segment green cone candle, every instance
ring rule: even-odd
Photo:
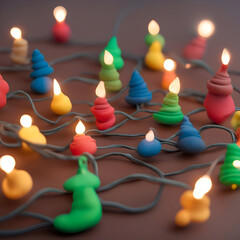
[[[115,67],[113,63],[113,57],[111,53],[106,50],[105,51],[104,57],[104,61],[102,64],[102,68],[99,74],[99,77],[101,81],[104,81],[104,84],[107,91],[111,91],[113,92],[121,90],[122,86],[122,83],[120,79],[119,78],[119,74]]]
[[[180,89],[180,82],[178,77],[170,84],[169,89],[170,92],[167,94],[163,101],[163,104],[161,108],[158,112],[153,114],[153,118],[158,122],[164,124],[170,125],[178,123],[182,121],[184,116],[182,112],[181,113],[181,108],[178,103],[179,102],[179,98],[177,94],[179,93]]]

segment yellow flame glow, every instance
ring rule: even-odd
[[[154,137],[154,132],[152,130],[148,130],[150,131],[145,135],[145,139],[148,141],[153,141],[155,136]]]
[[[113,59],[114,60],[112,55],[109,51],[105,50],[104,55],[104,62],[106,65],[110,65],[113,63]]]
[[[53,14],[55,18],[58,22],[63,22],[65,20],[67,13],[66,9],[62,6],[57,6],[59,7],[55,7],[53,11]]]
[[[233,162],[233,166],[236,168],[240,169],[240,160],[234,160]]]
[[[215,27],[213,23],[214,22],[212,22],[209,20],[204,20],[200,22],[198,26],[198,32],[200,36],[206,38],[210,37],[213,33],[215,29]]]
[[[7,173],[13,172],[11,171],[14,169],[15,165],[15,160],[12,156],[8,155],[5,155],[1,157],[0,162],[0,168]]]
[[[55,78],[54,80],[54,86],[53,91],[54,89],[54,95],[59,95],[61,93],[61,89],[59,84]]]
[[[200,199],[208,192],[209,192],[212,187],[212,183],[211,178],[207,175],[202,176],[204,177],[199,178],[197,182],[195,183],[195,187],[193,191],[193,197],[196,199]]]
[[[75,129],[77,135],[78,134],[83,134],[85,131],[85,127],[81,120],[80,119]]]
[[[11,28],[10,32],[11,36],[15,39],[20,39],[22,34],[20,29],[18,27],[14,27],[12,28]]]
[[[171,59],[166,59],[164,62],[164,69],[167,71],[171,71],[175,70],[176,65],[174,61]]]
[[[151,20],[148,25],[148,30],[151,35],[157,35],[158,34],[160,30],[160,26],[159,25],[155,20]]]
[[[169,91],[173,93],[178,94],[180,90],[180,81],[178,77],[176,77],[174,81],[169,85]]]
[[[100,97],[104,98],[106,96],[106,92],[105,88],[104,83],[103,81],[100,81],[99,84],[98,84],[96,89],[95,92],[98,97]]]
[[[221,58],[222,62],[224,65],[228,65],[228,64],[230,60],[230,55],[229,51],[225,48],[224,47]]]
[[[20,123],[22,126],[23,127],[27,128],[31,127],[32,123],[32,119],[30,115],[25,114],[23,115],[22,115],[20,119]]]

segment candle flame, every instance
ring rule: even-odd
[[[151,20],[148,25],[148,30],[151,35],[157,35],[158,34],[160,30],[160,26],[159,25],[155,20]]]
[[[106,92],[105,88],[104,83],[103,81],[100,81],[97,87],[95,92],[98,97],[100,97],[104,98],[106,96]]]
[[[215,27],[212,21],[208,20],[204,20],[200,22],[198,26],[198,32],[201,37],[206,38],[210,37],[213,33],[215,31]]]
[[[221,58],[222,62],[224,65],[228,65],[228,64],[230,60],[230,55],[229,51],[225,48],[224,47]]]
[[[61,89],[59,84],[55,78],[54,80],[54,86],[53,91],[54,89],[54,95],[59,95],[61,93]]]
[[[78,134],[83,134],[85,131],[85,127],[81,120],[80,119],[75,129],[77,135]]]
[[[154,132],[152,130],[148,130],[150,131],[145,135],[145,139],[150,142],[153,141],[155,136],[154,137]]]
[[[192,65],[190,63],[186,63],[188,64],[185,64],[185,68],[188,69],[190,69]]]
[[[27,128],[31,127],[32,123],[32,119],[30,115],[25,114],[23,115],[22,115],[20,119],[20,123],[22,126],[23,127]]]
[[[236,168],[240,169],[240,160],[234,160],[233,162],[233,166]]]
[[[11,36],[15,39],[20,39],[22,34],[20,28],[16,27],[12,27],[14,28],[11,28],[10,32]]]
[[[11,171],[14,169],[15,165],[15,160],[12,156],[8,155],[5,155],[1,157],[0,162],[0,168],[7,173],[13,172]]]
[[[54,8],[53,12],[54,18],[55,16],[56,21],[61,22],[63,22],[65,20],[67,13],[66,9],[62,6],[58,6]]]
[[[205,175],[198,179],[199,180],[195,183],[195,187],[193,191],[193,196],[195,199],[199,199],[203,198],[204,195],[208,192],[209,192],[212,186],[212,182],[210,177],[208,176],[210,175]]]
[[[109,51],[105,50],[104,55],[104,63],[107,65],[111,65],[113,62],[113,57],[111,53]]]
[[[173,93],[178,94],[180,90],[180,81],[178,77],[176,77],[174,81],[169,85],[169,91]]]
[[[167,71],[171,71],[175,70],[176,65],[174,61],[171,59],[166,59],[164,62],[164,69]]]

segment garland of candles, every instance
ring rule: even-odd
[[[240,125],[239,107],[235,107],[231,94],[233,90],[240,92],[238,88],[231,85],[231,80],[227,72],[230,55],[225,48],[222,55],[222,68],[216,73],[201,59],[204,53],[207,38],[213,33],[214,29],[212,22],[205,20],[200,23],[198,29],[199,35],[188,44],[183,52],[183,58],[162,50],[165,44],[165,38],[159,33],[160,29],[156,21],[151,21],[149,25],[149,33],[144,40],[149,47],[149,51],[144,57],[123,52],[122,56],[115,36],[122,21],[128,14],[147,3],[143,1],[131,7],[120,15],[115,24],[114,35],[99,56],[85,52],[80,52],[59,58],[47,63],[39,50],[34,50],[32,56],[32,78],[31,89],[38,93],[43,94],[51,90],[52,79],[47,76],[52,73],[54,64],[78,58],[88,58],[96,61],[100,60],[102,67],[99,77],[101,81],[83,76],[93,73],[83,73],[79,76],[69,78],[59,83],[54,79],[54,95],[48,98],[34,99],[27,93],[21,90],[8,93],[9,89],[8,84],[0,77],[1,104],[0,108],[4,107],[8,99],[17,98],[29,101],[36,116],[47,123],[55,125],[63,118],[67,116],[73,116],[71,120],[49,130],[40,130],[36,125],[32,125],[32,118],[28,115],[23,115],[20,120],[21,126],[0,120],[0,144],[9,148],[22,147],[29,151],[33,150],[47,158],[78,161],[79,167],[76,175],[67,180],[64,184],[65,191],[52,188],[43,189],[38,192],[23,205],[4,216],[0,216],[0,222],[5,221],[18,215],[28,216],[42,220],[40,224],[17,230],[0,230],[0,236],[6,236],[17,235],[52,225],[59,231],[69,233],[79,232],[92,227],[100,221],[102,214],[102,208],[115,208],[126,212],[135,213],[145,212],[152,208],[158,203],[165,185],[170,185],[186,189],[181,198],[182,209],[176,214],[176,225],[185,226],[192,222],[204,222],[209,218],[210,212],[209,208],[210,200],[205,194],[211,189],[211,175],[216,165],[223,162],[220,171],[220,181],[225,185],[230,185],[234,190],[240,183],[239,171],[240,167],[240,133],[237,129]],[[195,154],[217,147],[227,147],[227,153],[211,162],[202,164],[196,164],[174,172],[165,173],[156,167],[135,157],[131,153],[111,152],[103,155],[93,156],[97,149],[125,148],[137,152],[142,158],[157,155],[160,151],[173,152],[181,151],[190,154]],[[152,202],[144,206],[135,208],[116,202],[105,201],[99,198],[97,194],[133,180],[144,180],[159,184],[159,190]],[[98,175],[98,161],[114,155],[122,157],[151,170],[156,175],[144,174],[132,174],[101,187]],[[26,171],[15,169],[15,159],[9,155],[1,156],[0,166],[7,174],[2,183],[2,190],[5,196],[10,199],[18,199],[29,193],[33,184],[31,177]],[[45,194],[53,193],[62,195],[73,192],[73,205],[70,214],[63,214],[53,218],[33,212],[25,211],[30,205]],[[201,67],[209,72],[213,77],[207,84],[209,92],[205,94],[191,90],[184,90],[180,92],[180,82],[174,71],[177,66],[173,60],[165,58],[164,53],[168,55],[188,69],[195,66]],[[152,117],[158,122],[169,125],[181,125],[180,130],[166,139],[158,138],[156,129],[150,128],[148,133],[129,134],[112,132],[125,124],[129,120],[140,121]],[[11,52],[11,60],[17,65],[9,67],[0,66],[0,71],[27,71],[31,69],[29,65],[27,41],[21,37],[21,31],[17,28],[12,28],[11,33],[15,39],[13,48],[0,48],[1,53]],[[62,91],[60,87],[72,81],[78,81],[88,84],[98,84],[96,91],[97,98],[94,103],[85,101],[72,103],[68,97]],[[53,11],[57,21],[53,29],[53,36],[56,41],[64,43],[83,45],[103,45],[103,43],[90,43],[69,41],[71,30],[65,21],[66,9],[62,7],[56,7]],[[93,137],[98,135],[109,136],[132,137],[145,136],[136,149],[132,146],[120,144],[114,144],[106,146],[97,146]],[[154,70],[164,70],[162,89],[149,91],[145,82],[139,72],[142,68],[144,61],[147,67]],[[220,124],[227,118],[234,113],[231,123],[236,132],[226,127],[219,125],[205,125],[198,130],[194,128],[188,116],[207,110],[208,117],[214,122]],[[48,145],[45,136],[57,133],[71,124],[76,124],[76,136],[65,146]],[[228,132],[231,136],[233,143],[214,143],[206,146],[200,135],[204,131],[215,128]],[[194,189],[185,183],[167,178],[169,177],[205,167],[209,168],[206,174],[197,181]],[[124,63],[122,57],[137,62],[128,87],[123,88],[117,70],[123,67]],[[204,108],[198,108],[184,115],[178,103],[178,97],[193,97],[197,101],[204,104]],[[51,111],[60,116],[54,121],[50,120],[38,113],[34,102],[44,101],[52,98]],[[109,104],[121,97],[128,89],[129,93],[125,99],[128,104],[136,106],[136,110],[131,114],[116,110]],[[85,113],[71,112],[72,104],[88,104],[91,108],[91,113]],[[159,93],[165,96],[163,103],[155,103],[151,102],[154,93]],[[97,129],[90,129],[86,131],[83,122],[96,122]],[[110,99],[106,99],[106,90],[118,93]],[[94,173],[89,172],[87,166],[89,160],[93,166]],[[145,108],[151,106],[161,106],[160,110],[156,111]],[[116,124],[116,115],[123,115],[124,119]],[[63,153],[67,148],[71,150],[72,157]],[[212,111],[216,106],[220,107],[217,115]],[[240,74],[238,71],[228,70],[230,74]],[[139,113],[147,114],[143,117],[135,117]],[[10,143],[3,139],[12,139]]]

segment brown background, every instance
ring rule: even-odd
[[[60,235],[52,228],[43,229],[15,238],[32,239],[62,239],[67,237],[71,239],[210,239],[239,239],[240,234],[239,227],[239,191],[230,191],[220,184],[218,178],[219,165],[215,170],[213,176],[213,188],[209,195],[211,202],[211,217],[205,224],[192,224],[185,229],[179,229],[174,226],[174,219],[176,212],[180,209],[179,198],[184,189],[166,186],[158,205],[153,209],[143,214],[129,214],[111,211],[104,211],[102,220],[97,226],[83,233],[67,236]],[[240,42],[239,25],[240,20],[239,11],[240,4],[235,1],[185,1],[170,0],[151,2],[133,12],[123,20],[118,33],[118,42],[122,50],[142,56],[146,53],[147,49],[144,43],[144,37],[147,32],[147,24],[153,18],[161,24],[161,33],[165,36],[167,49],[179,55],[183,47],[194,35],[197,24],[201,19],[208,18],[214,21],[216,25],[216,33],[208,40],[208,48],[204,60],[215,70],[219,69],[221,51],[226,46],[232,54],[230,69],[239,69]],[[13,41],[9,34],[9,29],[17,24],[23,31],[23,36],[28,39],[51,38],[51,28],[54,23],[52,12],[54,7],[61,4],[67,8],[68,12],[67,20],[72,30],[72,39],[76,40],[97,41],[108,41],[111,36],[116,19],[119,14],[137,1],[15,1],[0,0],[0,46],[11,46]],[[9,201],[0,192],[0,215],[3,215],[27,201],[34,193],[43,188],[50,187],[62,188],[63,182],[77,171],[77,164],[73,162],[67,162],[55,159],[46,159],[40,156],[28,155],[21,149],[8,149],[1,146],[1,155],[10,154],[16,158],[16,168],[26,170],[33,176],[34,186],[30,194],[18,201]],[[148,203],[154,198],[159,185],[140,181],[129,184],[125,184],[99,195],[102,199],[116,201],[132,206],[140,206]],[[162,152],[157,156],[149,160],[154,165],[158,167],[164,172],[170,172],[181,169],[194,164],[208,162],[213,160],[226,150],[215,149],[196,156],[187,156],[180,153],[169,154]],[[103,159],[99,163],[101,184],[103,185],[132,173],[153,173],[142,167],[138,166],[123,158],[114,156]],[[37,47],[49,61],[62,56],[81,51],[99,53],[103,47],[62,46],[51,41],[42,40],[30,44],[30,53]],[[0,119],[6,121],[17,124],[21,115],[27,113],[33,116],[35,124],[39,126],[41,130],[56,127],[42,121],[35,116],[28,101],[11,99],[0,112]],[[96,74],[95,79],[100,69],[99,64],[91,60],[83,59],[77,59],[66,63],[56,64],[52,75],[60,81],[73,76],[79,76],[81,72],[89,71]],[[71,198],[60,196],[40,198],[29,210],[39,212],[53,217],[61,213],[68,212],[71,206]],[[115,131],[121,133],[147,133],[149,126],[158,129],[158,137],[167,138],[177,131],[180,127],[166,127],[158,124],[150,118],[139,122],[131,121]],[[190,88],[201,91],[206,93],[206,80],[211,76],[205,70],[201,69],[186,70],[180,67],[177,70],[181,83],[182,89]],[[94,102],[95,97],[94,86],[78,82],[72,82],[62,87],[63,92],[69,96],[72,101],[86,100]],[[5,80],[9,83],[11,92],[20,89],[29,92],[30,81],[29,72],[1,72]],[[47,137],[48,143],[63,146],[70,142],[74,134],[75,123],[56,134]],[[126,144],[136,147],[141,138],[96,137],[98,146],[104,146],[116,143]],[[201,135],[207,144],[231,141],[229,135],[222,131],[214,129],[206,131]],[[24,227],[39,222],[28,218],[17,217],[7,222],[0,224],[0,229],[10,229]],[[147,83],[150,90],[159,89],[162,74],[144,69],[141,73]],[[206,169],[192,171],[172,178],[185,182],[192,186],[199,177],[205,173]],[[125,86],[128,82],[136,63],[126,60],[124,69],[120,70],[120,77]],[[36,108],[42,115],[53,120],[57,118],[50,112],[50,100],[45,103],[37,103]],[[180,103],[184,114],[202,105],[191,99],[181,99]],[[210,123],[205,113],[193,115],[190,119],[196,128]],[[128,106],[122,97],[112,104],[116,109],[130,113],[135,110]],[[119,149],[98,150],[96,156],[115,151],[130,152],[133,156],[140,157],[134,151]],[[0,66],[11,66],[8,54],[0,54]],[[75,104],[72,109],[81,113],[90,112],[89,106]],[[162,95],[154,94],[153,102],[162,102]],[[239,107],[239,95],[233,93],[235,104]],[[239,77],[232,77],[233,83],[239,87]],[[85,123],[87,129],[95,128],[94,124]],[[0,180],[4,179],[4,174],[0,171]],[[159,106],[145,108],[158,110]],[[60,124],[72,119],[64,118]],[[117,122],[121,121],[122,117],[118,114]],[[224,125],[230,127],[229,120]],[[33,99],[40,96],[32,94]]]

